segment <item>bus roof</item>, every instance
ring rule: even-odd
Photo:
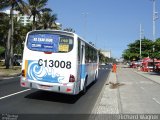
[[[68,35],[72,36],[76,36],[86,43],[90,46],[97,50],[99,50],[97,48],[85,40],[77,34],[72,32],[60,30],[53,30],[49,29],[43,30],[44,29],[40,30],[35,30],[28,32],[28,34],[33,32],[37,32],[35,31],[40,32],[45,32],[43,31],[49,32],[47,31],[51,32],[62,33],[65,35],[65,34]]]

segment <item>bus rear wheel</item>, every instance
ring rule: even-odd
[[[86,79],[84,84],[82,94],[85,94],[87,91],[87,79]]]
[[[98,79],[97,72],[96,72],[93,83],[96,83]]]

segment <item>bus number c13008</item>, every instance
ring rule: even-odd
[[[71,69],[71,62],[70,61],[66,61],[65,63],[65,61],[61,61],[55,60],[56,61],[52,60],[47,60],[39,59],[38,61],[38,65],[41,66],[49,67],[47,66],[51,67],[60,68],[58,67],[63,68]]]

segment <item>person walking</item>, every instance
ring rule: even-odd
[[[114,63],[112,67],[112,72],[116,73],[116,71],[117,67],[115,63]]]

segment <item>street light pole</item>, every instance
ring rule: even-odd
[[[86,40],[87,30],[87,17],[88,13],[82,13],[83,16],[84,14],[84,37]]]
[[[141,45],[142,33],[142,25],[140,23],[140,61],[141,59]]]
[[[157,40],[156,39],[156,21],[158,18],[157,14],[159,13],[157,12],[156,11],[156,4],[155,0],[151,0],[153,1],[153,41]]]
[[[156,38],[156,21],[158,18],[157,14],[159,13],[157,12],[156,11],[156,0],[152,0],[153,2],[153,42],[155,42]],[[155,63],[154,59],[155,45],[153,45],[153,71],[155,71],[155,67],[154,63]]]

